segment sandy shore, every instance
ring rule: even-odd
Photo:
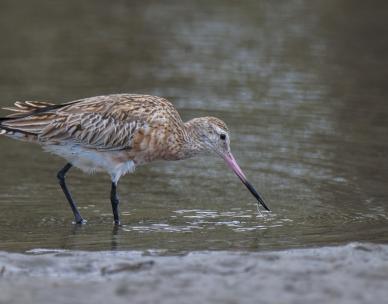
[[[101,252],[43,251],[37,250],[31,253],[23,254],[0,252],[0,303],[178,303],[353,303],[384,303],[388,297],[388,245],[381,245],[352,243],[345,246],[257,253],[225,252],[196,252],[181,256],[160,256],[152,252]]]

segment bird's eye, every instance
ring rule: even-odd
[[[220,138],[221,140],[225,140],[226,139],[226,135],[224,134],[220,134]]]

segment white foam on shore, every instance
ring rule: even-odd
[[[161,256],[152,252],[127,251],[91,252],[37,249],[24,254],[0,252],[0,303],[145,303],[321,303],[382,303],[388,298],[388,245],[352,243],[345,246],[265,252],[192,252],[182,256]]]

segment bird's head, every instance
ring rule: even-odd
[[[239,178],[261,205],[269,212],[269,209],[260,195],[248,181],[245,175],[239,166],[232,153],[230,147],[230,138],[229,131],[226,125],[222,120],[215,117],[203,117],[194,119],[191,121],[195,127],[196,139],[200,141],[205,150],[215,153],[220,156]]]

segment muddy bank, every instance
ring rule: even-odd
[[[159,252],[86,252],[37,250],[24,254],[0,252],[0,303],[186,303],[343,303],[383,303],[388,296],[388,245],[381,245],[353,243],[345,246],[257,253],[225,252],[195,252],[180,256],[161,256]]]

